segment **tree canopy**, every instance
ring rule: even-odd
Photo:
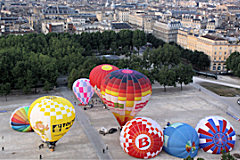
[[[240,77],[240,54],[239,52],[235,52],[231,54],[226,61],[226,65],[228,70],[232,70],[233,74],[236,76]]]
[[[8,90],[15,89],[21,89],[26,93],[39,86],[43,86],[46,91],[51,89],[56,85],[56,81],[59,75],[65,75],[69,76],[69,88],[75,79],[83,77],[88,78],[90,71],[96,66],[103,63],[107,63],[115,65],[120,68],[128,68],[137,70],[147,75],[152,82],[157,81],[161,82],[157,74],[160,72],[172,73],[177,65],[181,62],[183,58],[187,58],[191,62],[200,67],[207,67],[208,64],[202,62],[209,58],[201,53],[186,51],[176,45],[167,44],[150,34],[146,35],[143,31],[137,30],[133,31],[129,30],[121,30],[120,32],[108,31],[92,33],[83,33],[79,35],[66,33],[50,33],[46,35],[42,34],[9,35],[0,37],[0,69],[1,75],[0,79],[1,89],[1,94],[5,95],[9,94]],[[96,58],[100,54],[123,55],[124,58],[117,61],[105,59]],[[153,45],[151,48],[147,48],[143,55],[135,55],[134,47],[139,50],[142,46],[146,46],[147,42]],[[181,81],[175,77],[175,82],[186,83]],[[196,54],[201,61],[200,62],[196,61]],[[174,83],[163,84],[168,85],[174,85]]]

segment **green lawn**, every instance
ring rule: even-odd
[[[234,97],[238,95],[240,95],[240,89],[238,89],[234,88],[221,85],[215,84],[204,82],[199,84],[201,85],[201,86],[209,90],[210,90],[215,93],[221,96],[230,97]]]

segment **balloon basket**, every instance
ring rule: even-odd
[[[54,148],[52,148],[48,150],[52,151],[51,152],[55,151]]]

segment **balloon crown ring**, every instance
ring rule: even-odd
[[[134,72],[133,71],[128,69],[124,69],[123,71],[122,69],[122,73],[130,74]]]
[[[103,70],[108,71],[113,69],[113,67],[109,65],[103,65],[102,68]]]

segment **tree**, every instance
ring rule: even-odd
[[[68,77],[68,88],[72,89],[72,86],[76,79],[77,80],[79,77],[78,71],[74,68],[74,70],[73,68]]]
[[[5,96],[6,102],[7,100],[7,96],[10,92],[11,91],[11,87],[10,83],[6,83],[4,84],[0,84],[0,94],[1,96]]]
[[[155,73],[155,77],[156,79],[158,83],[159,81],[159,84],[164,86],[164,91],[166,91],[166,86],[174,86],[175,88],[176,84],[176,76],[175,71],[167,66],[163,66],[157,73],[156,75]]]
[[[161,40],[156,38],[155,36],[150,33],[151,34],[147,34],[147,42],[151,43],[154,48],[159,48],[157,47],[162,46],[166,43],[165,42]]]
[[[43,88],[43,90],[47,92],[53,88],[53,86],[50,82],[46,81],[45,82]]]
[[[180,82],[181,88],[182,91],[182,84],[184,83],[186,85],[190,83],[191,81],[192,83],[192,78],[194,73],[192,69],[191,65],[185,65],[181,63],[179,64],[175,67],[176,79],[179,84]]]
[[[222,160],[237,160],[234,158],[235,157],[231,155],[230,152],[225,153],[227,152],[224,150],[220,151],[222,152],[221,159]]]
[[[195,159],[190,156],[186,157],[188,158],[184,158],[184,160],[193,160]]]
[[[198,59],[197,57],[198,61],[197,65],[200,69],[205,70],[207,68],[209,68],[210,64],[210,60],[208,55],[204,54],[203,52],[199,52]]]
[[[121,48],[127,47],[127,48],[131,50],[132,45],[132,41],[133,31],[127,30],[122,30],[118,33],[119,39],[119,46],[121,46]]]
[[[31,91],[31,86],[28,84],[27,84],[23,86],[22,89],[23,93],[27,94],[28,93]]]
[[[235,52],[231,54],[226,61],[226,65],[228,70],[232,70],[233,74],[236,76],[240,77],[240,54],[239,52]]]
[[[162,49],[161,60],[162,64],[167,65],[171,65],[173,66],[178,64],[179,62],[180,64],[180,52],[176,46],[168,44],[164,44]]]
[[[46,81],[49,82],[52,86],[53,87],[56,83],[56,82],[58,75],[59,75],[58,70],[56,63],[56,59],[49,56],[40,54],[39,59],[39,61],[41,65],[41,70],[40,74],[41,72],[40,78],[41,76],[40,80],[42,84],[43,82],[43,85]]]
[[[170,44],[165,44],[162,48],[161,46],[156,49],[154,49],[149,52],[149,56],[144,55],[145,60],[147,60],[151,65],[154,69],[161,68],[163,65],[168,66],[172,66],[172,67],[180,63],[180,52],[177,48],[177,47],[169,45]]]
[[[146,44],[147,41],[146,36],[144,32],[139,30],[135,30],[133,33],[133,38],[132,43],[133,41],[133,46],[135,46],[138,50],[138,55],[139,53],[140,47]]]

